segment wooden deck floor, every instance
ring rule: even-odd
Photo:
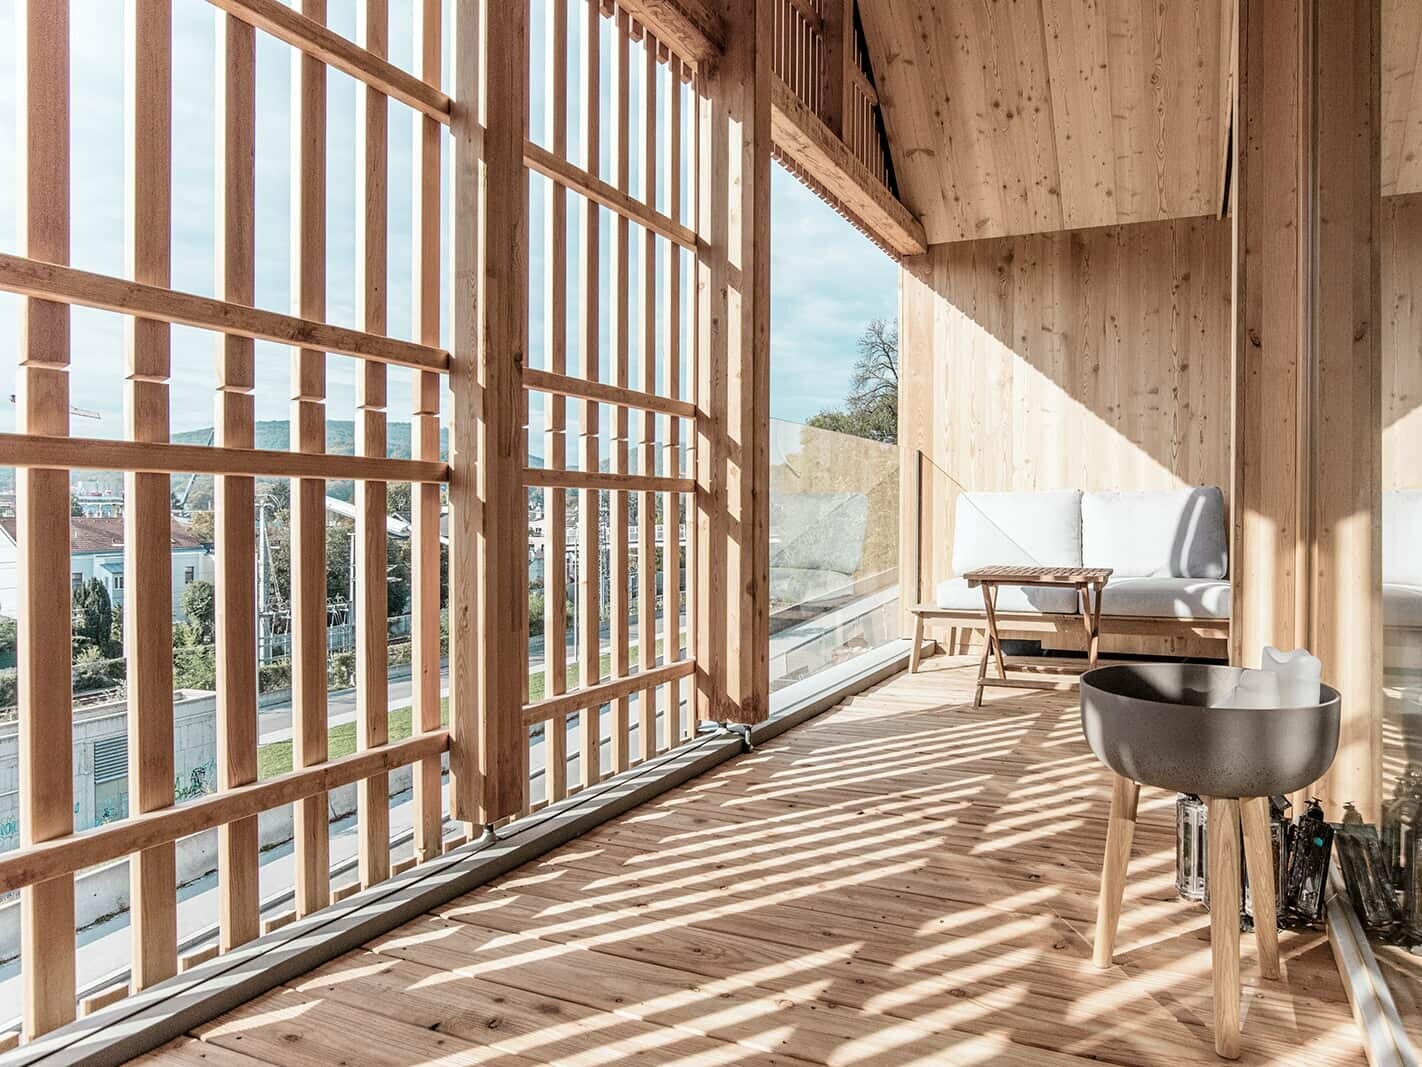
[[[938,660],[915,677],[901,676],[529,866],[237,1010],[141,1061],[153,1064],[271,1064],[776,1063],[1213,1064],[1207,915],[1173,893],[1173,797],[1145,790],[1116,967],[1102,973],[1088,962],[1108,794],[1105,778],[1081,739],[1074,697],[1055,693],[991,694],[983,710],[971,709],[971,672]],[[1245,959],[1244,1063],[1362,1063],[1361,1047],[1327,944],[1319,934],[1283,936],[1285,980],[1264,983]]]

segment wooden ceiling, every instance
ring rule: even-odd
[[[1217,210],[1221,194],[1228,111],[1227,62],[1233,0],[979,0],[945,3],[928,0],[877,0],[860,6],[903,199],[922,220],[931,243],[1207,214]]]

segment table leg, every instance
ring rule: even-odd
[[[1208,798],[1208,860],[1211,895],[1211,940],[1215,1044],[1217,1055],[1227,1059],[1237,1059],[1240,1053],[1241,995],[1239,954],[1240,942],[1239,912],[1240,908],[1240,801],[1232,798]]]
[[[984,684],[989,659],[991,654],[992,640],[991,631],[985,627],[984,634],[984,643],[980,659],[974,703],[974,707],[981,707]]]
[[[1105,968],[1111,965],[1137,815],[1139,784],[1120,775],[1112,775],[1112,793],[1098,902],[1097,920],[1094,933],[1093,962],[1098,967]]]
[[[1102,606],[1103,583],[1095,583],[1093,588],[1094,592],[1094,602],[1092,610],[1089,639],[1089,666],[1093,669],[1098,665],[1100,638],[1100,621]]]
[[[921,651],[924,634],[924,616],[920,613],[916,613],[913,642],[910,653],[909,674],[917,673],[920,665]]]
[[[1276,903],[1276,873],[1274,867],[1274,853],[1269,824],[1269,802],[1267,798],[1252,798],[1239,801],[1243,829],[1245,857],[1249,879],[1255,926],[1256,946],[1262,975],[1270,980],[1280,978],[1280,971]]]
[[[985,607],[992,646],[995,655],[999,678],[1004,680],[1007,676],[1004,657],[998,632],[995,610],[998,588],[996,583],[983,583]]]

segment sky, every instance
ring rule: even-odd
[[[777,165],[772,182],[771,410],[775,417],[799,422],[840,402],[848,391],[856,339],[870,318],[897,316],[897,265]],[[71,27],[71,264],[82,269],[124,277],[124,76],[122,0],[73,0]],[[174,0],[173,288],[214,296],[216,11],[204,0]],[[290,312],[290,48],[258,32],[256,304]],[[328,73],[327,320],[355,327],[355,81],[335,71]],[[72,323],[71,404],[100,418],[72,417],[72,433],[95,437],[122,437],[123,316],[75,308]],[[411,336],[411,156],[415,120],[413,111],[392,101],[390,117],[389,329],[397,337]],[[174,433],[212,425],[215,335],[177,326],[173,331],[172,429]],[[0,205],[17,204],[15,45],[17,0],[0,0]],[[260,342],[257,347],[257,418],[286,419],[288,410],[289,349]],[[354,417],[354,360],[328,356],[328,419]],[[390,61],[411,68],[410,0],[392,0]],[[530,274],[539,281],[543,270],[543,178],[531,179]],[[0,358],[0,429],[14,429],[14,358]],[[541,364],[544,321],[540,280],[530,294],[530,365]],[[390,418],[402,418],[410,403],[408,370],[390,369]],[[541,77],[534,77],[530,120],[533,139],[546,140],[546,96]],[[355,38],[355,0],[330,0],[329,21],[335,31]],[[18,339],[19,298],[0,293],[0,338]],[[547,18],[556,0],[533,0],[532,55],[542,56]],[[18,250],[18,211],[0,209],[0,250]],[[633,57],[632,120],[642,107],[641,65]],[[610,217],[604,212],[602,259],[609,256]],[[641,161],[635,148],[632,157],[633,188],[640,188]],[[570,121],[578,128],[580,101],[570,95]],[[656,195],[664,210],[670,193],[663,179]],[[664,248],[658,258],[659,279],[667,261]],[[634,383],[641,355],[633,349]],[[603,19],[606,57],[610,25]],[[663,100],[669,83],[663,68]]]

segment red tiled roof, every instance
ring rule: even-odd
[[[71,554],[94,554],[118,551],[123,548],[124,520],[120,517],[91,517],[75,516],[70,519]],[[171,525],[171,543],[174,548],[199,548],[203,546],[203,542],[174,520]],[[13,542],[17,541],[15,517],[0,518],[0,530]]]

